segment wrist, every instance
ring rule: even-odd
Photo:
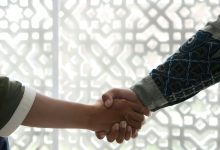
[[[92,105],[85,105],[84,114],[82,118],[81,127],[83,127],[85,129],[92,130],[93,128],[94,121],[95,115],[95,110]]]
[[[104,104],[97,103],[93,105],[90,105],[88,110],[89,112],[88,118],[87,129],[94,131],[104,131],[106,128],[106,124],[110,123],[104,119],[106,118],[104,117],[108,116],[105,111],[107,109],[103,106],[100,106]]]
[[[78,124],[78,128],[92,130],[92,131],[96,131],[98,122],[97,122],[100,117],[100,109],[96,106],[98,105],[86,105],[80,104],[82,107],[83,108],[81,114],[76,118],[79,118],[72,123],[76,122],[80,123]]]
[[[72,128],[85,129],[89,129],[90,131],[90,122],[92,115],[92,109],[91,105],[88,105],[76,103],[71,103],[71,108],[68,109],[70,110],[64,118],[67,118],[64,120],[68,120],[66,121],[70,122],[68,127],[66,128]]]

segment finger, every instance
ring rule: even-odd
[[[128,123],[130,126],[136,129],[140,129],[142,126],[142,122],[140,122],[133,120],[129,120]]]
[[[99,131],[95,132],[96,136],[98,139],[102,139],[106,136],[106,132],[104,131]]]
[[[111,90],[111,92],[115,99],[116,98],[122,98],[130,101],[135,102],[138,100],[139,101],[134,92],[129,89],[123,89],[115,88]]]
[[[118,98],[126,99],[130,101],[134,101],[133,102],[138,100],[139,101],[137,97],[134,92],[129,89],[122,89],[118,88],[114,88],[108,91],[103,95],[105,95],[104,98],[109,98],[113,99]]]
[[[136,138],[138,135],[138,130],[133,128],[132,131],[132,138]]]
[[[142,121],[138,121],[137,118],[138,117],[129,117],[130,115],[127,116],[125,116],[125,118],[128,123],[132,128],[139,129],[141,128],[142,124],[143,120],[141,119],[138,120],[142,120]],[[135,120],[134,121],[134,119],[135,119]]]
[[[145,116],[150,116],[150,110],[148,108],[144,107],[145,108],[141,108],[143,109],[141,110]]]
[[[145,118],[143,114],[141,114],[135,112],[131,112],[133,113],[129,113],[127,120],[128,121],[129,120],[133,120],[138,122],[142,122],[146,119]]]
[[[142,104],[139,104],[131,102],[129,104],[133,110],[139,113],[148,113],[146,109]]]
[[[119,134],[116,140],[118,144],[119,142],[119,144],[122,143],[124,141],[125,135],[127,124],[127,122],[125,121],[121,121],[120,124]]]
[[[128,99],[129,100],[128,98],[132,97],[127,94],[130,94],[131,95],[130,91],[131,93],[131,91],[123,89],[113,88],[115,89],[112,89],[106,92],[106,93],[102,95],[102,99],[104,103],[105,107],[109,108],[110,107],[111,107],[113,103],[113,99],[118,98]]]
[[[106,92],[106,93],[102,95],[102,99],[105,106],[107,108],[111,107],[113,103],[113,97],[114,99],[113,94],[114,93],[108,92]]]
[[[125,136],[125,140],[129,141],[128,140],[132,137],[132,130],[131,126],[128,126],[126,130]]]
[[[132,103],[131,106],[132,104],[131,108],[132,106],[133,110],[139,113],[141,113],[145,115],[146,116],[150,116],[151,114],[150,115],[150,110],[141,104]]]
[[[127,114],[125,114],[124,118],[125,118],[129,125],[131,125],[133,128],[140,129],[142,125],[142,123],[145,119],[144,115],[136,112],[127,112]]]
[[[143,126],[146,122],[145,119],[142,123]]]
[[[111,131],[107,134],[107,138],[108,142],[112,142],[118,137],[119,131],[119,123],[115,123],[112,127]]]
[[[147,116],[151,115],[150,114],[150,110],[139,101],[141,100],[139,100],[134,92],[128,89],[115,89],[111,90],[109,94],[112,95],[112,98],[120,98],[128,100],[135,103],[132,103],[137,106],[134,106],[136,111],[142,113]]]

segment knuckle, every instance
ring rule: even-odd
[[[117,88],[112,88],[112,89],[108,91],[111,93],[113,93],[117,92]]]
[[[132,119],[130,118],[132,118],[130,113],[129,112],[125,112],[124,117],[125,115],[125,119],[128,121]]]
[[[105,100],[107,97],[108,96],[107,93],[105,93],[102,95],[102,99]]]
[[[128,122],[129,121],[129,117],[128,113],[125,113],[124,115],[124,119]]]
[[[125,139],[127,142],[130,138],[131,137],[125,137]]]
[[[104,138],[101,134],[101,133],[97,131],[98,132],[95,132],[96,137],[99,139],[103,139]]]
[[[141,113],[143,113],[145,108],[142,108],[144,107],[139,105],[138,108],[139,109]]]
[[[121,139],[116,139],[117,143],[121,144],[123,141],[123,139],[119,138]]]
[[[107,141],[111,143],[115,140],[112,138],[107,136]]]
[[[96,136],[98,139],[102,139],[100,135],[96,135]]]
[[[123,104],[123,108],[126,110],[131,107],[129,106],[131,105],[127,104],[129,103],[124,100],[122,100]]]

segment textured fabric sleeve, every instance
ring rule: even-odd
[[[19,82],[15,81],[11,81],[6,77],[1,76],[0,79],[0,121],[0,136],[7,136],[11,134],[23,121],[28,113],[32,105],[35,98],[36,93],[35,91],[28,88],[26,88]]]
[[[217,20],[213,22],[209,22],[204,29],[198,31],[195,35],[190,38],[179,48],[177,52],[167,59],[164,63],[160,65],[155,69],[151,71],[149,76],[143,79],[137,83],[131,88],[136,94],[139,98],[143,104],[153,111],[157,110],[161,108],[179,103],[193,96],[202,90],[220,81],[220,15]]]

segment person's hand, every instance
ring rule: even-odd
[[[96,134],[97,138],[102,139],[106,136],[107,136],[107,140],[112,143],[115,139],[118,143],[122,143],[124,139],[128,141],[131,137],[134,138],[137,136],[138,132],[138,130],[129,126],[128,127],[122,126],[123,124],[123,122],[114,124],[111,129],[110,132],[107,133],[106,131],[100,131],[96,132]],[[141,105],[139,106],[143,106],[139,99],[137,98],[136,94],[132,91],[128,89],[117,89],[115,88],[108,91],[104,94],[103,93],[102,99],[106,107],[109,108],[111,107],[113,103],[115,98],[122,98],[132,102]],[[150,112],[146,107],[143,111],[143,113],[147,116],[151,115],[150,114]]]
[[[123,121],[121,125],[122,125],[123,128],[126,128],[126,122],[132,127],[138,129],[140,129],[142,125],[143,119],[144,121],[144,116],[142,112],[142,107],[139,105],[126,100],[120,99],[119,101],[118,99],[112,104],[111,109],[107,109],[104,105],[102,101],[97,103],[94,106],[93,104],[93,109],[92,116],[89,122],[90,122],[90,129],[94,131],[106,130],[110,129],[113,124],[118,122]]]

